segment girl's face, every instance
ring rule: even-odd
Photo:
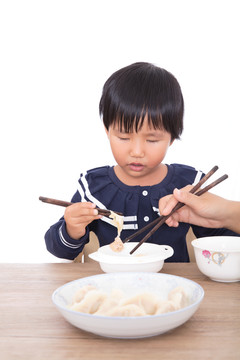
[[[166,174],[166,165],[161,164],[171,143],[171,134],[165,131],[166,130],[155,129],[149,125],[147,120],[145,118],[142,128],[138,132],[134,131],[130,133],[123,132],[124,130],[120,131],[118,125],[111,125],[108,130],[106,130],[110,143],[111,149],[114,157],[118,165],[114,168],[117,175],[121,181],[128,185],[153,185],[160,182]]]

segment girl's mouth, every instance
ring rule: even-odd
[[[130,163],[129,166],[132,171],[134,171],[139,172],[143,170],[144,167],[145,166],[139,163]]]

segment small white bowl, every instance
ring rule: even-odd
[[[193,245],[197,265],[200,271],[204,274],[210,278],[215,281],[226,282],[233,282],[240,281],[240,237],[226,236],[214,236],[212,237],[206,237],[193,240],[191,244]]]
[[[200,285],[190,280],[180,277],[166,274],[154,273],[138,273],[134,272],[126,273],[119,273],[104,274],[87,277],[67,283],[59,288],[53,293],[52,298],[53,302],[64,318],[73,325],[83,330],[102,336],[113,338],[140,338],[158,335],[175,328],[181,325],[191,318],[198,308],[204,296],[204,291]],[[189,305],[179,310],[158,315],[154,315],[130,317],[104,316],[83,313],[71,310],[68,307],[72,302],[73,297],[77,290],[85,285],[92,285],[105,292],[110,292],[114,289],[119,289],[129,296],[138,294],[147,291],[155,294],[160,293],[162,298],[167,298],[169,292],[173,289],[179,286],[183,287],[185,292],[189,298]]]
[[[132,242],[124,244],[124,249],[120,252],[116,252],[112,251],[109,245],[102,246],[95,252],[88,255],[91,259],[99,262],[102,270],[107,273],[114,272],[128,272],[130,271],[157,272],[161,270],[164,264],[164,260],[172,256],[174,252],[171,246],[164,245],[160,245],[149,243],[144,243],[130,256],[130,251],[139,243],[135,242]]]

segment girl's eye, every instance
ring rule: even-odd
[[[120,140],[125,141],[129,140],[129,138],[119,137]]]
[[[147,140],[147,142],[152,143],[156,143],[160,140]]]

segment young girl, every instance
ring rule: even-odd
[[[105,166],[89,170],[80,176],[77,191],[71,200],[74,204],[67,208],[63,217],[47,231],[45,238],[47,249],[53,254],[62,258],[73,259],[83,250],[84,246],[89,240],[89,234],[92,230],[97,236],[101,247],[114,241],[118,231],[112,224],[112,220],[106,217],[99,216],[96,207],[104,208],[123,213],[124,217],[124,223],[121,235],[122,240],[155,219],[159,216],[159,200],[166,195],[171,194],[176,187],[180,188],[198,181],[204,174],[188,166],[176,164],[167,165],[163,163],[164,158],[168,149],[181,134],[183,129],[183,122],[184,104],[181,89],[175,77],[167,71],[148,63],[136,63],[117,71],[106,81],[100,102],[100,112],[116,163],[113,167]],[[156,244],[170,245],[174,250],[174,255],[167,261],[176,262],[188,262],[189,258],[186,243],[186,235],[191,225],[181,222],[177,228],[171,228],[165,224],[156,231],[148,241]],[[192,225],[193,231],[197,237],[217,235],[237,235],[229,230],[221,229],[210,229]],[[138,241],[142,238],[137,238],[132,241]]]

